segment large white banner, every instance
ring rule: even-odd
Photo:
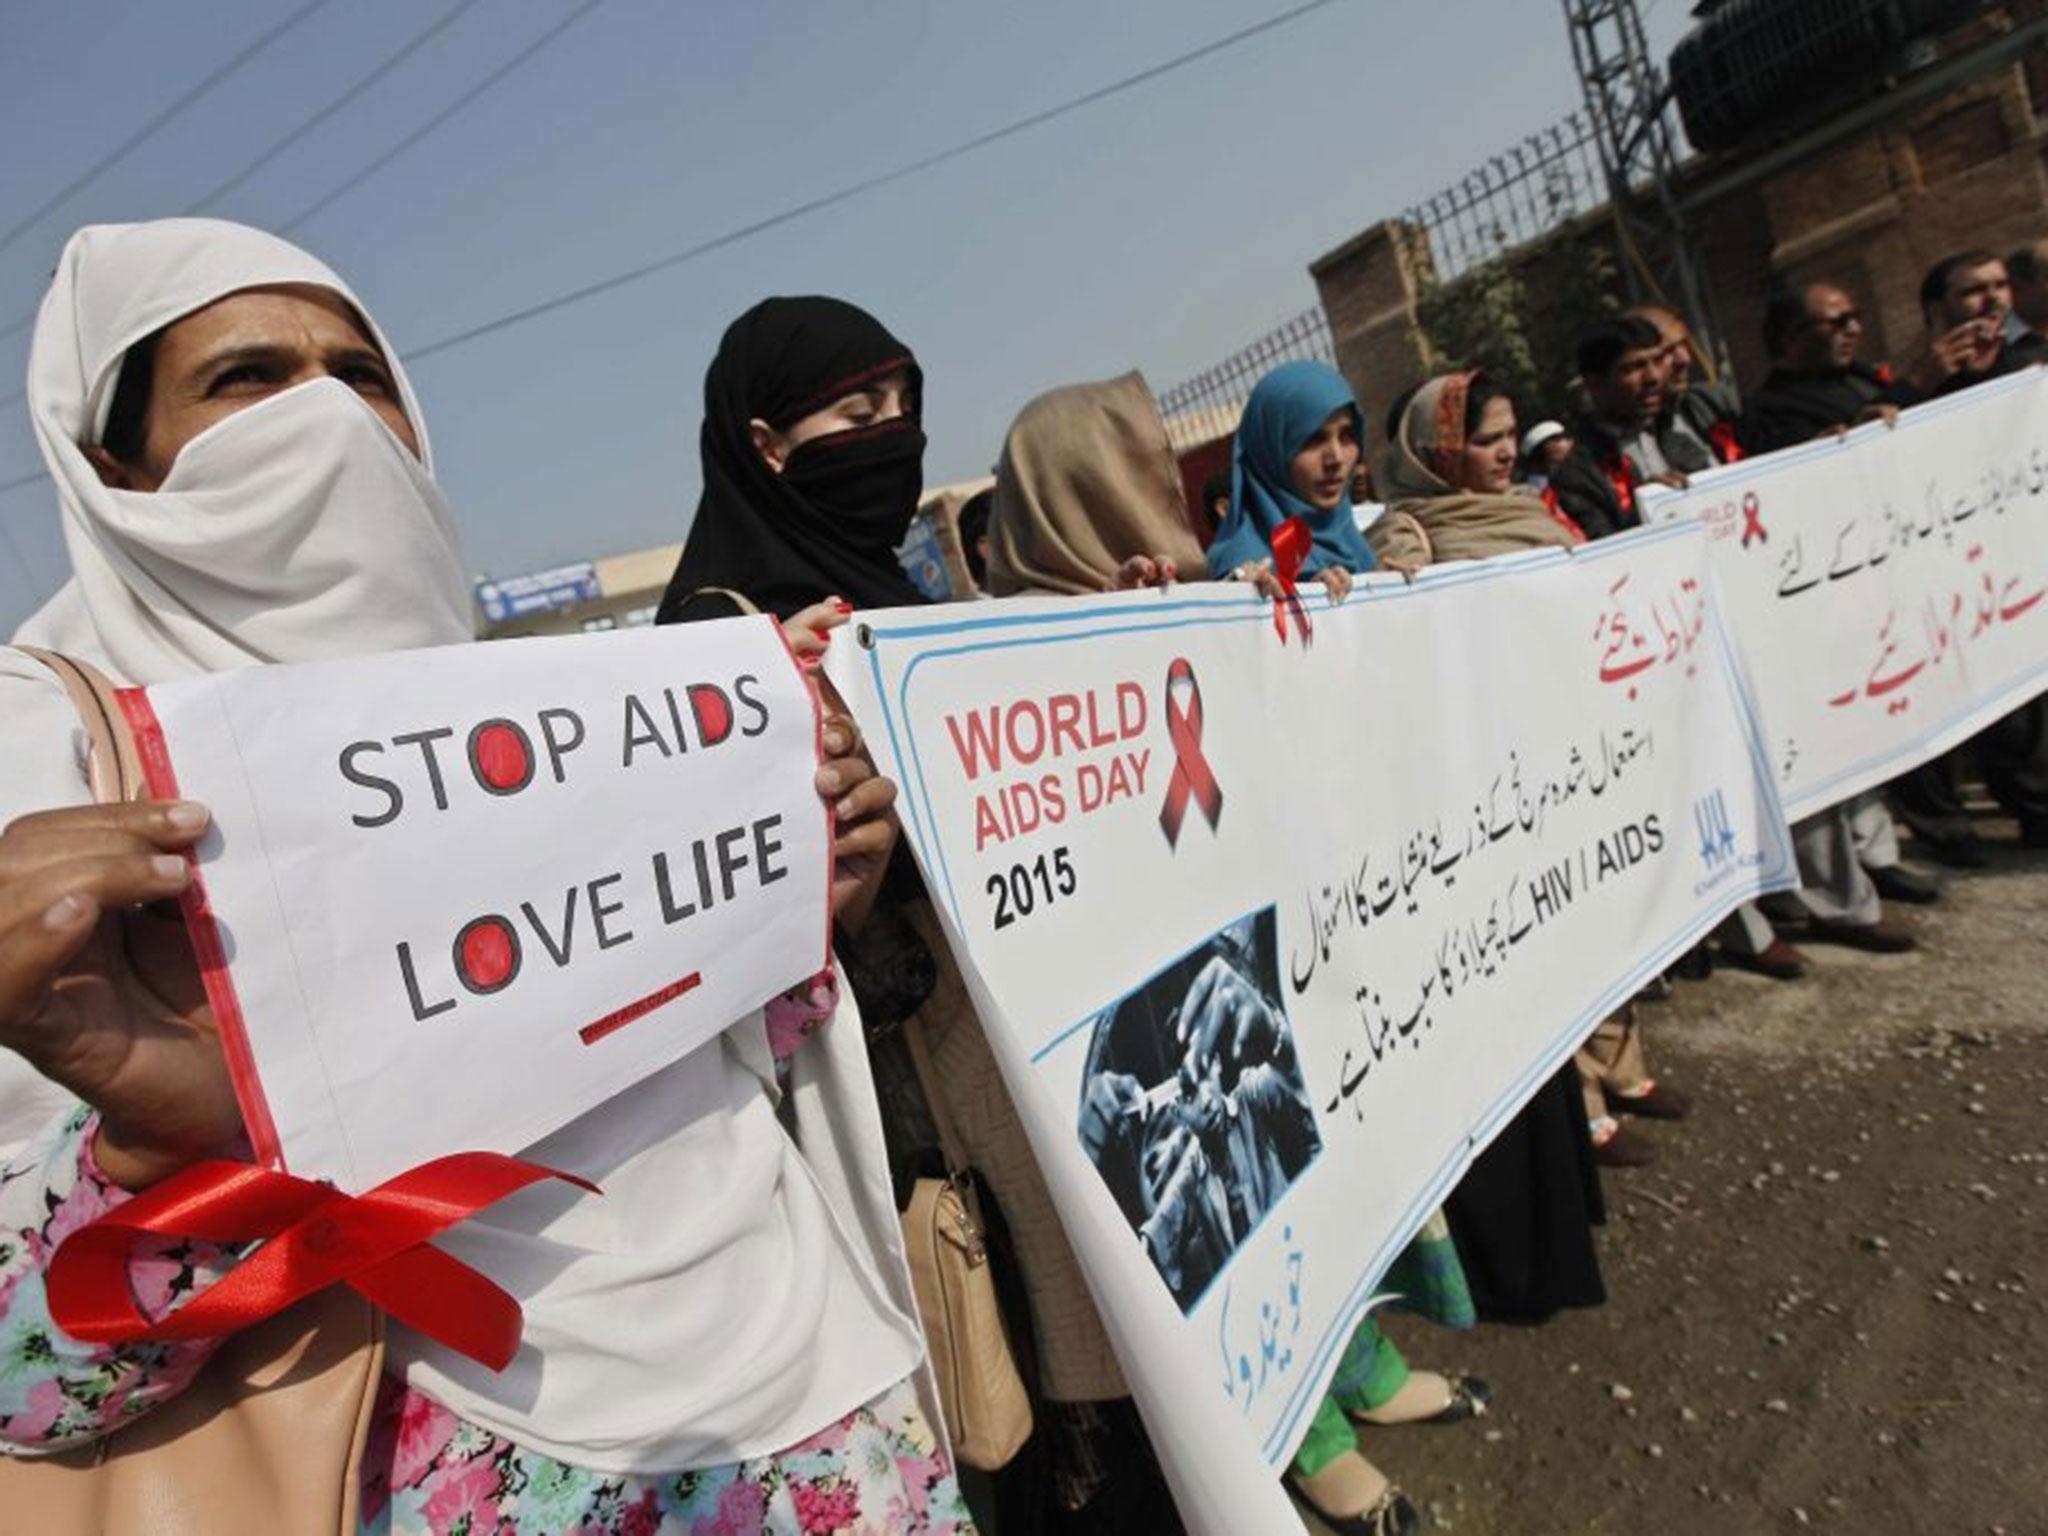
[[[2048,372],[2035,369],[1907,411],[1893,429],[1880,424],[1696,475],[1684,492],[1645,492],[1645,516],[1652,520],[1696,519],[1707,527],[1733,630],[1741,644],[1787,813],[1797,819],[1893,777],[1956,743],[2048,687]]]
[[[1599,1021],[1742,899],[1793,882],[1786,832],[1707,569],[1705,534],[1684,524],[1603,544],[1368,581],[1340,608],[1312,598],[1312,644],[1276,637],[1270,607],[1237,586],[858,615],[855,645],[835,647],[833,673],[900,786],[904,822],[987,1023],[993,1045],[1188,1518],[1199,1531],[1280,1531],[1292,1520],[1278,1480],[1382,1272],[1487,1141]]]
[[[511,641],[207,675],[124,696],[158,794],[199,799],[214,812],[186,910],[258,1160],[356,1192],[436,1156],[462,1150],[518,1151],[688,1052],[825,962],[829,932],[830,824],[812,783],[817,761],[817,705],[772,620],[762,618],[604,636]]]

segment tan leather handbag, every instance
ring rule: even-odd
[[[1033,1424],[1031,1405],[1003,1324],[986,1249],[979,1207],[968,1164],[938,1089],[921,1022],[914,1015],[901,1026],[941,1144],[948,1177],[918,1179],[902,1221],[907,1259],[930,1359],[956,1460],[981,1471],[995,1471],[1008,1463],[1031,1435]]]
[[[335,1286],[222,1343],[193,1382],[175,1398],[92,1444],[50,1456],[0,1456],[0,1526],[36,1536],[336,1536],[356,1536],[361,1461],[368,1436],[383,1356],[383,1316],[352,1290]],[[89,735],[89,779],[100,802],[146,797],[139,759],[107,678],[71,658],[25,648],[62,681]],[[146,915],[124,918],[124,946],[139,976],[161,998],[185,998],[191,991],[160,962],[171,925]],[[163,1005],[194,1018],[204,1001]],[[189,970],[189,948],[179,958]]]

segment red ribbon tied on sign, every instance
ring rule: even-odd
[[[1184,657],[1173,660],[1167,674],[1164,707],[1169,737],[1176,760],[1159,820],[1170,847],[1176,847],[1189,800],[1193,800],[1213,829],[1217,826],[1222,806],[1222,791],[1202,750],[1203,712],[1200,690],[1191,665]],[[1187,697],[1184,705],[1175,690],[1184,683]]]
[[[74,1339],[95,1344],[222,1337],[253,1325],[336,1282],[345,1283],[400,1322],[497,1371],[509,1363],[518,1348],[523,1317],[518,1302],[488,1278],[429,1244],[431,1238],[494,1202],[544,1178],[558,1178],[595,1193],[596,1186],[574,1176],[491,1152],[465,1152],[431,1160],[359,1196],[252,1164],[211,1160],[183,1169],[68,1236],[53,1255],[46,1280],[52,1321]],[[153,1323],[137,1306],[128,1275],[133,1242],[141,1234],[235,1244],[262,1239],[260,1246],[182,1308]]]
[[[1288,615],[1293,617],[1304,648],[1311,643],[1312,629],[1307,613],[1298,593],[1297,581],[1312,544],[1312,534],[1303,518],[1294,515],[1275,527],[1271,540],[1274,557],[1274,573],[1283,593],[1275,603],[1274,624],[1284,646],[1286,640]]]

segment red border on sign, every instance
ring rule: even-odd
[[[240,1111],[257,1161],[267,1167],[286,1169],[273,1118],[258,1077],[241,1007],[232,980],[217,922],[209,903],[195,850],[185,854],[192,876],[178,903],[197,959],[204,988],[215,1019]],[[158,800],[174,800],[182,797],[159,722],[144,689],[117,689],[116,696],[133,736],[149,793]]]
[[[822,656],[819,676],[814,678],[797,657],[781,624],[772,614],[761,615],[772,625],[786,655],[805,687],[812,704],[814,720],[814,757],[821,768],[825,762],[823,742]],[[821,798],[825,819],[826,852],[825,915],[824,957],[820,971],[830,970],[834,962],[834,940],[835,924],[832,906],[832,897],[836,876],[836,801]]]

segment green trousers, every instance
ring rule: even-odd
[[[1291,1468],[1300,1476],[1312,1476],[1356,1445],[1355,1429],[1347,1413],[1371,1411],[1385,1404],[1405,1385],[1410,1373],[1408,1363],[1393,1342],[1385,1336],[1374,1317],[1368,1315],[1355,1332],[1332,1380],[1331,1389],[1320,1402]]]

